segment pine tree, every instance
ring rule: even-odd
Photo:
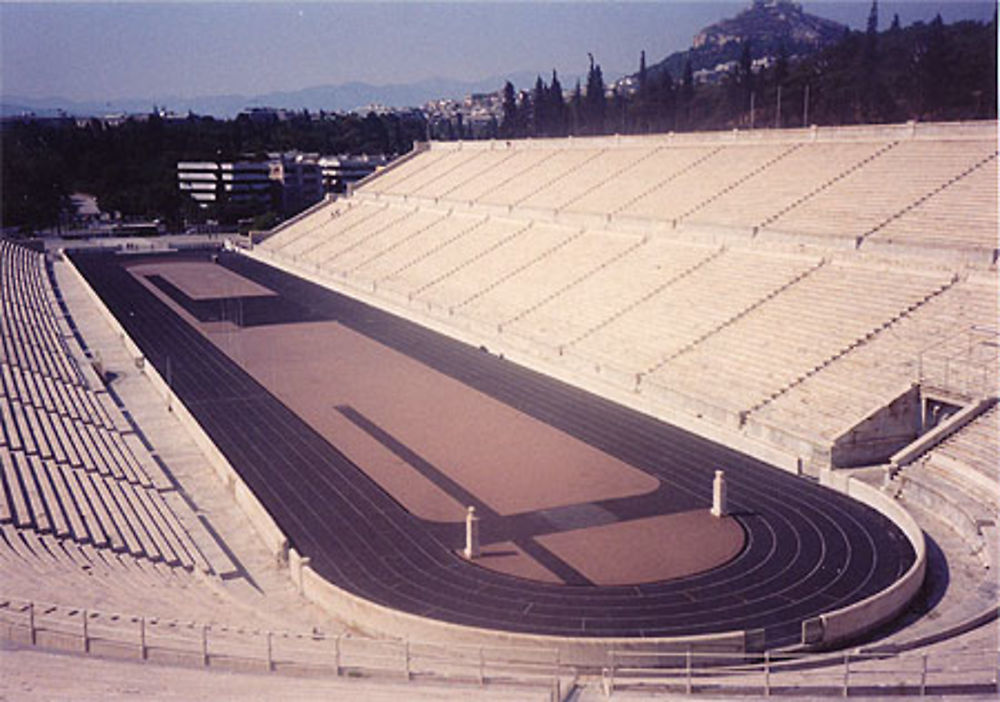
[[[867,22],[865,41],[864,58],[865,68],[873,67],[877,62],[878,42],[878,4],[877,0],[873,0],[870,10]]]
[[[605,131],[606,107],[605,86],[600,65],[595,63],[592,54],[588,54],[590,61],[590,68],[588,73],[585,108],[588,132],[592,134],[600,134]]]
[[[623,133],[628,133],[629,129],[627,110],[627,101],[623,91],[617,86],[612,87],[612,113],[609,120],[610,124],[606,124],[605,130],[608,132]]]
[[[751,101],[751,95],[754,91],[755,85],[754,77],[751,45],[751,41],[748,39],[742,43],[738,80],[742,95],[742,110],[749,109]]]
[[[683,71],[682,82],[682,98],[685,103],[690,102],[694,96],[694,84],[692,63],[691,62],[690,57],[688,57],[685,62]]]
[[[503,91],[503,116],[500,128],[500,136],[508,138],[518,136],[518,108],[516,98],[515,88],[511,82],[507,81],[504,86]]]
[[[939,13],[930,24],[924,45],[917,66],[918,80],[922,117],[940,116],[940,112],[947,108],[952,94],[953,71],[949,58],[950,53],[941,15]]]
[[[650,119],[652,104],[652,91],[649,84],[647,71],[645,50],[640,53],[640,62],[638,74],[638,89],[635,101],[637,107],[634,111],[636,115],[636,122],[635,127],[636,131],[643,132],[649,131],[650,127]]]
[[[578,78],[570,102],[570,133],[577,135],[582,133],[586,126],[586,116],[584,112],[584,104],[580,82]]]
[[[547,134],[550,127],[548,91],[540,76],[537,76],[535,86],[532,93],[532,134],[535,136],[543,136]]]
[[[868,36],[877,35],[878,29],[878,4],[877,0],[874,0],[870,9],[866,27],[866,33]]]
[[[638,86],[640,97],[644,96],[645,92],[648,88],[648,80],[645,50],[641,50],[640,63],[638,74]]]
[[[784,84],[788,77],[789,65],[789,60],[787,48],[783,41],[779,46],[778,55],[775,62],[774,75],[774,81],[776,86],[780,86]]]
[[[548,91],[548,97],[550,125],[549,135],[554,136],[565,136],[567,132],[567,109],[564,99],[562,86],[558,78],[556,70],[553,69],[551,82]]]
[[[664,66],[656,93],[658,118],[657,123],[660,131],[667,131],[676,129],[677,107],[677,97],[673,79],[669,71]]]
[[[879,74],[878,39],[878,0],[873,0],[868,17],[861,68],[862,76],[861,112],[864,119],[868,121],[877,121],[877,111],[876,103],[878,98],[880,78]]]

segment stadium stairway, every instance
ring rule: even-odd
[[[996,137],[984,137],[961,141],[912,139],[903,140],[833,183],[772,220],[764,229],[774,231],[806,234],[816,236],[847,235],[854,238],[855,246],[864,248],[867,235],[884,223],[890,221],[976,170],[978,164],[990,161],[996,153]],[[905,235],[895,242],[901,247],[906,243]]]
[[[675,219],[678,223],[694,215],[728,193],[738,188],[743,184],[757,177],[794,153],[802,145],[796,144],[779,153],[769,160],[758,166],[753,170],[742,175],[738,179],[731,182],[719,189],[706,199],[698,203]]]
[[[998,641],[995,622],[1000,611],[1000,534],[997,523],[1000,501],[997,483],[1000,464],[1000,418],[994,403],[991,408],[906,466],[886,468],[885,486],[906,509],[914,515],[927,534],[932,545],[923,597],[884,639],[869,645],[871,650],[901,651],[938,644],[943,651],[961,650],[964,638],[995,653]]]
[[[745,410],[746,414],[754,412],[833,363],[857,347],[868,342],[878,334],[886,332],[899,320],[947,290],[959,280],[956,274],[947,282],[927,292],[920,299],[910,302],[903,307],[892,312],[892,316],[868,331],[864,335],[852,340],[832,355],[824,359],[818,364],[813,366],[793,380],[773,392],[757,404]]]
[[[854,163],[844,170],[781,208],[758,223],[754,225],[754,231],[764,229],[790,211],[801,204],[807,201],[857,170],[864,167],[872,161],[896,146],[899,142],[890,142]]]
[[[639,374],[640,383],[642,377],[652,375],[675,358],[693,349],[699,344],[730,326],[739,322],[741,319],[814,272],[827,263],[827,259],[823,259],[797,273],[790,279],[766,293],[736,313],[692,340],[688,343],[662,359]]]
[[[668,277],[659,284],[651,289],[643,292],[640,296],[625,303],[616,309],[608,316],[560,346],[560,352],[568,348],[579,345],[583,341],[604,329],[641,305],[651,300],[673,285],[695,274],[701,269],[724,254],[726,250],[721,247],[715,251],[704,255],[674,275]]]
[[[447,221],[432,231],[428,237],[421,237],[405,250],[382,251],[379,257],[381,270],[376,276],[372,289],[376,291],[380,288],[394,289],[407,299],[412,299],[413,292],[426,281],[426,277],[419,275],[419,269],[440,253],[475,237],[479,229],[492,223],[488,217],[449,217]]]
[[[537,265],[552,257],[584,235],[585,230],[580,230],[571,233],[567,236],[561,237],[550,246],[544,249],[528,260],[506,271],[498,277],[492,280],[469,296],[452,306],[453,311],[466,307],[529,268]]]
[[[996,516],[1000,513],[1000,418],[995,397],[989,397],[949,417],[928,434],[928,447],[916,456],[903,454],[893,462],[890,471],[897,493],[923,505],[945,519],[952,529],[971,545],[970,551],[981,557],[986,567],[1000,568],[1000,541]]]
[[[380,259],[385,257],[401,247],[409,247],[415,239],[425,236],[433,229],[439,226],[447,226],[450,213],[443,213],[438,211],[422,209],[414,219],[404,228],[400,231],[392,232],[391,239],[373,251],[365,250],[342,267],[343,274],[348,277],[365,279],[374,284],[377,277],[367,273],[366,269],[370,269]]]
[[[995,262],[997,221],[996,154],[995,152],[893,214],[860,237],[859,242],[878,241],[892,241],[893,237],[907,237],[916,243],[930,243],[940,249],[958,244],[970,248],[993,249]]]
[[[642,188],[636,193],[613,208],[609,208],[608,213],[609,217],[617,217],[641,200],[654,196],[659,191],[669,187],[673,181],[684,176],[691,171],[697,169],[704,163],[717,155],[723,147],[717,146],[703,152],[695,152],[695,157],[687,162],[681,161],[671,172],[668,168],[665,172],[669,175],[649,178],[653,184]]]
[[[626,173],[642,167],[646,163],[657,155],[662,147],[647,150],[627,159],[615,160],[609,164],[605,158],[597,161],[586,179],[581,183],[577,183],[574,191],[566,195],[562,204],[558,207],[558,211],[573,211],[576,205],[584,206],[592,193],[605,186],[610,181],[616,181]],[[580,181],[579,172],[574,180]]]
[[[499,324],[497,328],[502,331],[504,327],[512,325],[538,310],[545,305],[555,300],[568,291],[585,283],[588,279],[625,258],[633,255],[646,244],[646,239],[639,239],[630,245],[626,246],[605,260],[600,261],[597,265],[575,277],[549,292],[529,306],[520,310],[514,315]]]
[[[419,211],[415,209],[404,209],[392,208],[380,216],[366,222],[366,226],[357,228],[352,234],[357,234],[360,230],[360,236],[352,237],[347,241],[342,243],[331,252],[315,258],[317,266],[323,267],[336,272],[338,268],[334,263],[343,256],[364,246],[386,232],[405,225]]]

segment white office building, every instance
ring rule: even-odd
[[[306,154],[298,152],[290,152],[272,156],[271,167],[271,179],[281,183],[281,201],[282,209],[285,214],[295,213],[321,200],[324,193],[322,173],[317,154]]]
[[[347,191],[349,185],[365,177],[388,163],[389,158],[383,155],[369,155],[363,154],[355,156],[346,155],[326,156],[319,159],[319,165],[322,171],[322,180],[325,191],[329,193],[343,193]]]
[[[221,162],[207,161],[178,162],[177,167],[178,185],[181,192],[189,195],[203,207],[225,201],[270,205],[272,184],[270,162],[242,160]]]

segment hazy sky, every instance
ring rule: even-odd
[[[255,94],[354,81],[382,84],[411,82],[431,77],[472,80],[521,71],[579,74],[586,71],[588,50],[593,52],[609,80],[636,69],[640,49],[645,49],[650,63],[690,45],[691,36],[704,26],[739,13],[750,1],[568,2],[313,2],[279,3],[250,2],[12,3],[0,0],[0,92],[6,95],[92,100],[225,94]],[[905,25],[941,12],[946,22],[962,18],[989,19],[996,4],[927,0],[920,2],[879,2],[883,27],[897,11]],[[862,28],[871,0],[802,3],[806,11]]]

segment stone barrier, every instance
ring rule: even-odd
[[[308,564],[301,567],[303,592],[309,599],[341,618],[349,625],[371,635],[427,641],[438,641],[460,646],[470,645],[497,648],[556,650],[560,664],[582,668],[596,668],[606,665],[612,651],[628,651],[639,657],[644,652],[655,658],[667,652],[719,653],[728,655],[762,651],[764,644],[763,630],[735,631],[709,635],[678,637],[626,638],[572,637],[528,634],[460,625],[403,612],[369,601],[334,585],[320,576]]]
[[[909,570],[888,588],[851,605],[804,621],[802,625],[802,644],[820,648],[831,647],[867,633],[898,616],[908,605],[923,584],[927,564],[926,545],[923,532],[910,514],[886,493],[856,478],[838,474],[832,470],[823,470],[821,474],[821,483],[873,508],[895,523],[904,533],[914,549],[915,559]]]

